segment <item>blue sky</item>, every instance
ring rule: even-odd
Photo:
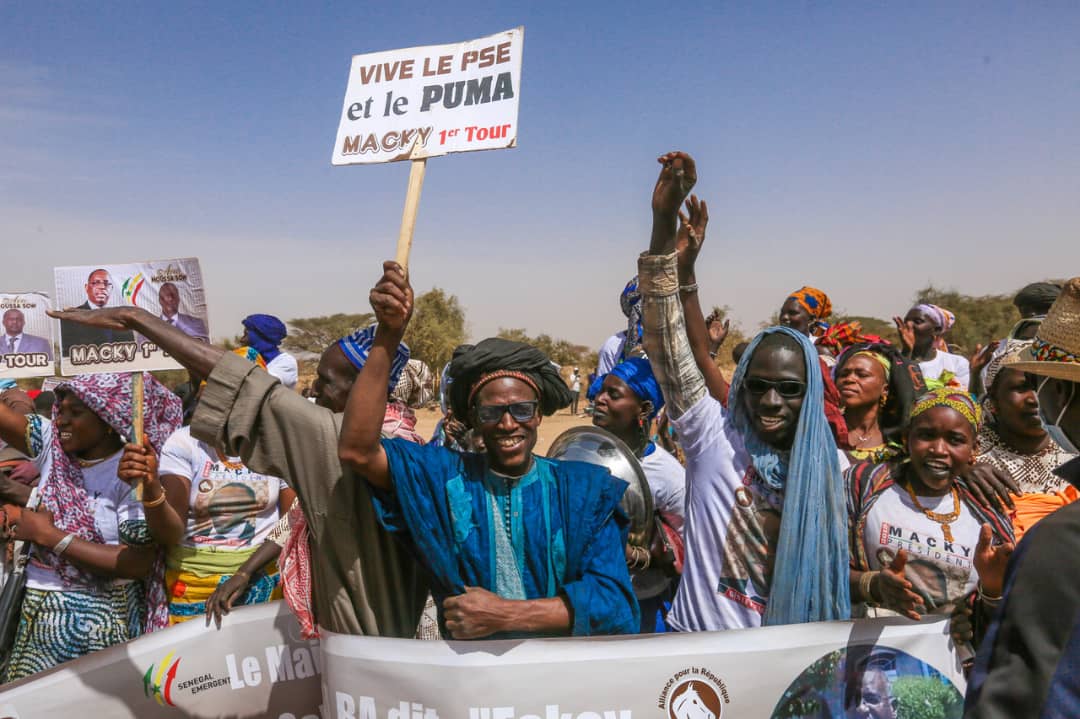
[[[656,156],[671,148],[689,151],[700,161],[699,194],[710,202],[712,220],[699,271],[704,302],[731,305],[744,327],[757,327],[793,289],[807,283],[823,288],[843,311],[887,317],[905,311],[915,290],[929,282],[974,294],[1011,291],[1037,278],[1080,274],[1080,5],[1073,3],[716,3],[702,6],[620,3],[328,3],[0,3],[0,232],[7,250],[0,268],[0,290],[50,290],[53,266],[195,255],[202,259],[215,336],[233,334],[245,314],[262,311],[288,318],[367,309],[367,292],[395,247],[408,164],[334,168],[329,161],[352,55],[400,47],[455,42],[525,25],[518,149],[440,157],[429,162],[410,268],[418,291],[438,285],[461,298],[475,339],[505,327],[523,327],[595,346],[624,323],[616,300],[648,238]]]

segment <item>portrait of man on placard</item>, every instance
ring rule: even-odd
[[[160,318],[169,324],[176,327],[192,338],[209,343],[209,334],[205,323],[197,317],[190,315],[181,312],[181,297],[178,287],[172,282],[166,282],[161,285],[158,295],[160,310]]]
[[[3,333],[0,337],[0,355],[41,353],[46,354],[50,363],[53,358],[52,342],[48,339],[23,332],[26,321],[25,315],[21,309],[11,308],[5,311],[2,317]]]
[[[69,321],[61,321],[61,339],[62,353],[67,356],[72,346],[93,344],[94,345],[117,342],[134,342],[134,334],[129,330],[116,330],[86,326]],[[96,269],[89,274],[85,285],[86,301],[77,309],[99,309],[109,306],[109,301],[112,295],[113,283],[109,272],[104,269]]]

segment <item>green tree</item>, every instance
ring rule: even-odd
[[[535,337],[531,337],[524,328],[500,328],[497,334],[500,338],[529,344],[541,350],[553,361],[562,366],[572,365],[582,367],[587,372],[596,366],[597,357],[596,352],[587,346],[574,344],[566,340],[553,338],[547,334],[541,334]]]
[[[892,683],[892,694],[898,701],[897,719],[959,719],[963,709],[963,698],[955,688],[938,677],[901,676]]]
[[[282,345],[286,350],[320,354],[334,342],[340,338],[369,325],[374,321],[374,315],[370,313],[349,314],[339,313],[328,316],[292,319],[288,322],[289,333]]]
[[[454,349],[466,340],[466,320],[464,311],[455,295],[448,295],[444,290],[436,287],[416,298],[413,316],[406,331],[404,341],[409,345],[412,357],[423,361],[438,375],[444,365],[451,360]]]

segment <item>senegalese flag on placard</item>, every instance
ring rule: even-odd
[[[137,273],[135,276],[125,279],[121,288],[122,297],[127,303],[134,306],[138,295],[145,283],[142,273]]]

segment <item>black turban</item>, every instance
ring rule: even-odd
[[[529,345],[499,338],[488,338],[474,346],[464,345],[455,350],[449,369],[449,375],[452,381],[450,388],[450,402],[454,415],[460,420],[468,422],[469,412],[469,394],[474,384],[484,376],[494,372],[505,371],[519,372],[528,377],[539,389],[540,412],[545,416],[553,414],[559,409],[569,406],[573,395],[557,371],[556,367],[542,351]]]
[[[1016,294],[1013,304],[1018,308],[1029,308],[1037,310],[1038,314],[1046,314],[1063,290],[1060,285],[1046,282],[1039,282],[1027,285]]]

